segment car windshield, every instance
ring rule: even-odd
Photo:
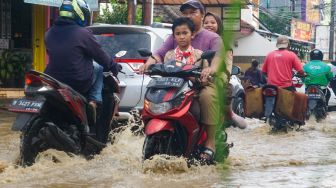
[[[104,51],[113,56],[120,51],[124,50],[128,52],[121,58],[139,58],[143,59],[137,51],[137,50],[141,48],[150,49],[151,43],[151,39],[149,34],[143,33],[134,33],[130,34],[126,33],[124,34],[107,34],[95,35],[99,43],[101,44]]]

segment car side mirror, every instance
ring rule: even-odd
[[[213,51],[209,50],[210,51],[206,51],[202,53],[201,58],[202,59],[211,59],[215,56],[216,52],[217,51]]]
[[[147,57],[152,56],[152,52],[147,49],[143,48],[141,49],[139,49],[138,52],[142,57]]]
[[[237,75],[241,73],[240,67],[239,67],[235,65],[233,65],[231,73],[231,75]]]

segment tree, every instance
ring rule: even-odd
[[[291,26],[291,22],[292,18],[296,18],[299,16],[298,15],[292,12],[285,11],[284,9],[281,9],[279,10],[273,14],[267,13],[269,12],[263,12],[265,11],[260,12],[260,19],[263,24],[272,32],[274,33],[278,33],[284,35],[290,36]]]
[[[97,18],[97,22],[107,23],[114,24],[127,24],[127,4],[121,4],[116,2],[118,1],[114,0],[110,0],[111,9],[111,11],[109,7],[104,8],[103,11],[103,15],[99,15]]]
[[[116,24],[127,24],[127,15],[128,17],[127,10],[127,3],[118,3],[117,0],[110,0],[111,9],[110,10],[107,6],[104,10],[103,8],[103,15],[99,15],[97,18],[97,22],[103,23]],[[141,24],[142,16],[142,10],[141,6],[139,6],[137,7],[136,16],[136,24],[140,25]]]

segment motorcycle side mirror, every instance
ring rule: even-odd
[[[143,48],[141,49],[139,49],[138,52],[142,57],[147,57],[152,56],[152,52],[147,49]]]
[[[114,57],[118,58],[122,57],[128,52],[124,50],[120,51],[114,55],[116,56]]]
[[[237,74],[241,73],[240,67],[239,67],[235,65],[233,65],[231,73],[231,75],[239,75]]]
[[[202,59],[211,59],[215,56],[216,52],[217,51],[206,51],[202,53],[201,58]]]

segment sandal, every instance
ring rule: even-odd
[[[198,159],[201,165],[215,165],[214,156],[215,156],[215,152],[211,149],[204,146],[200,148],[199,157]]]

